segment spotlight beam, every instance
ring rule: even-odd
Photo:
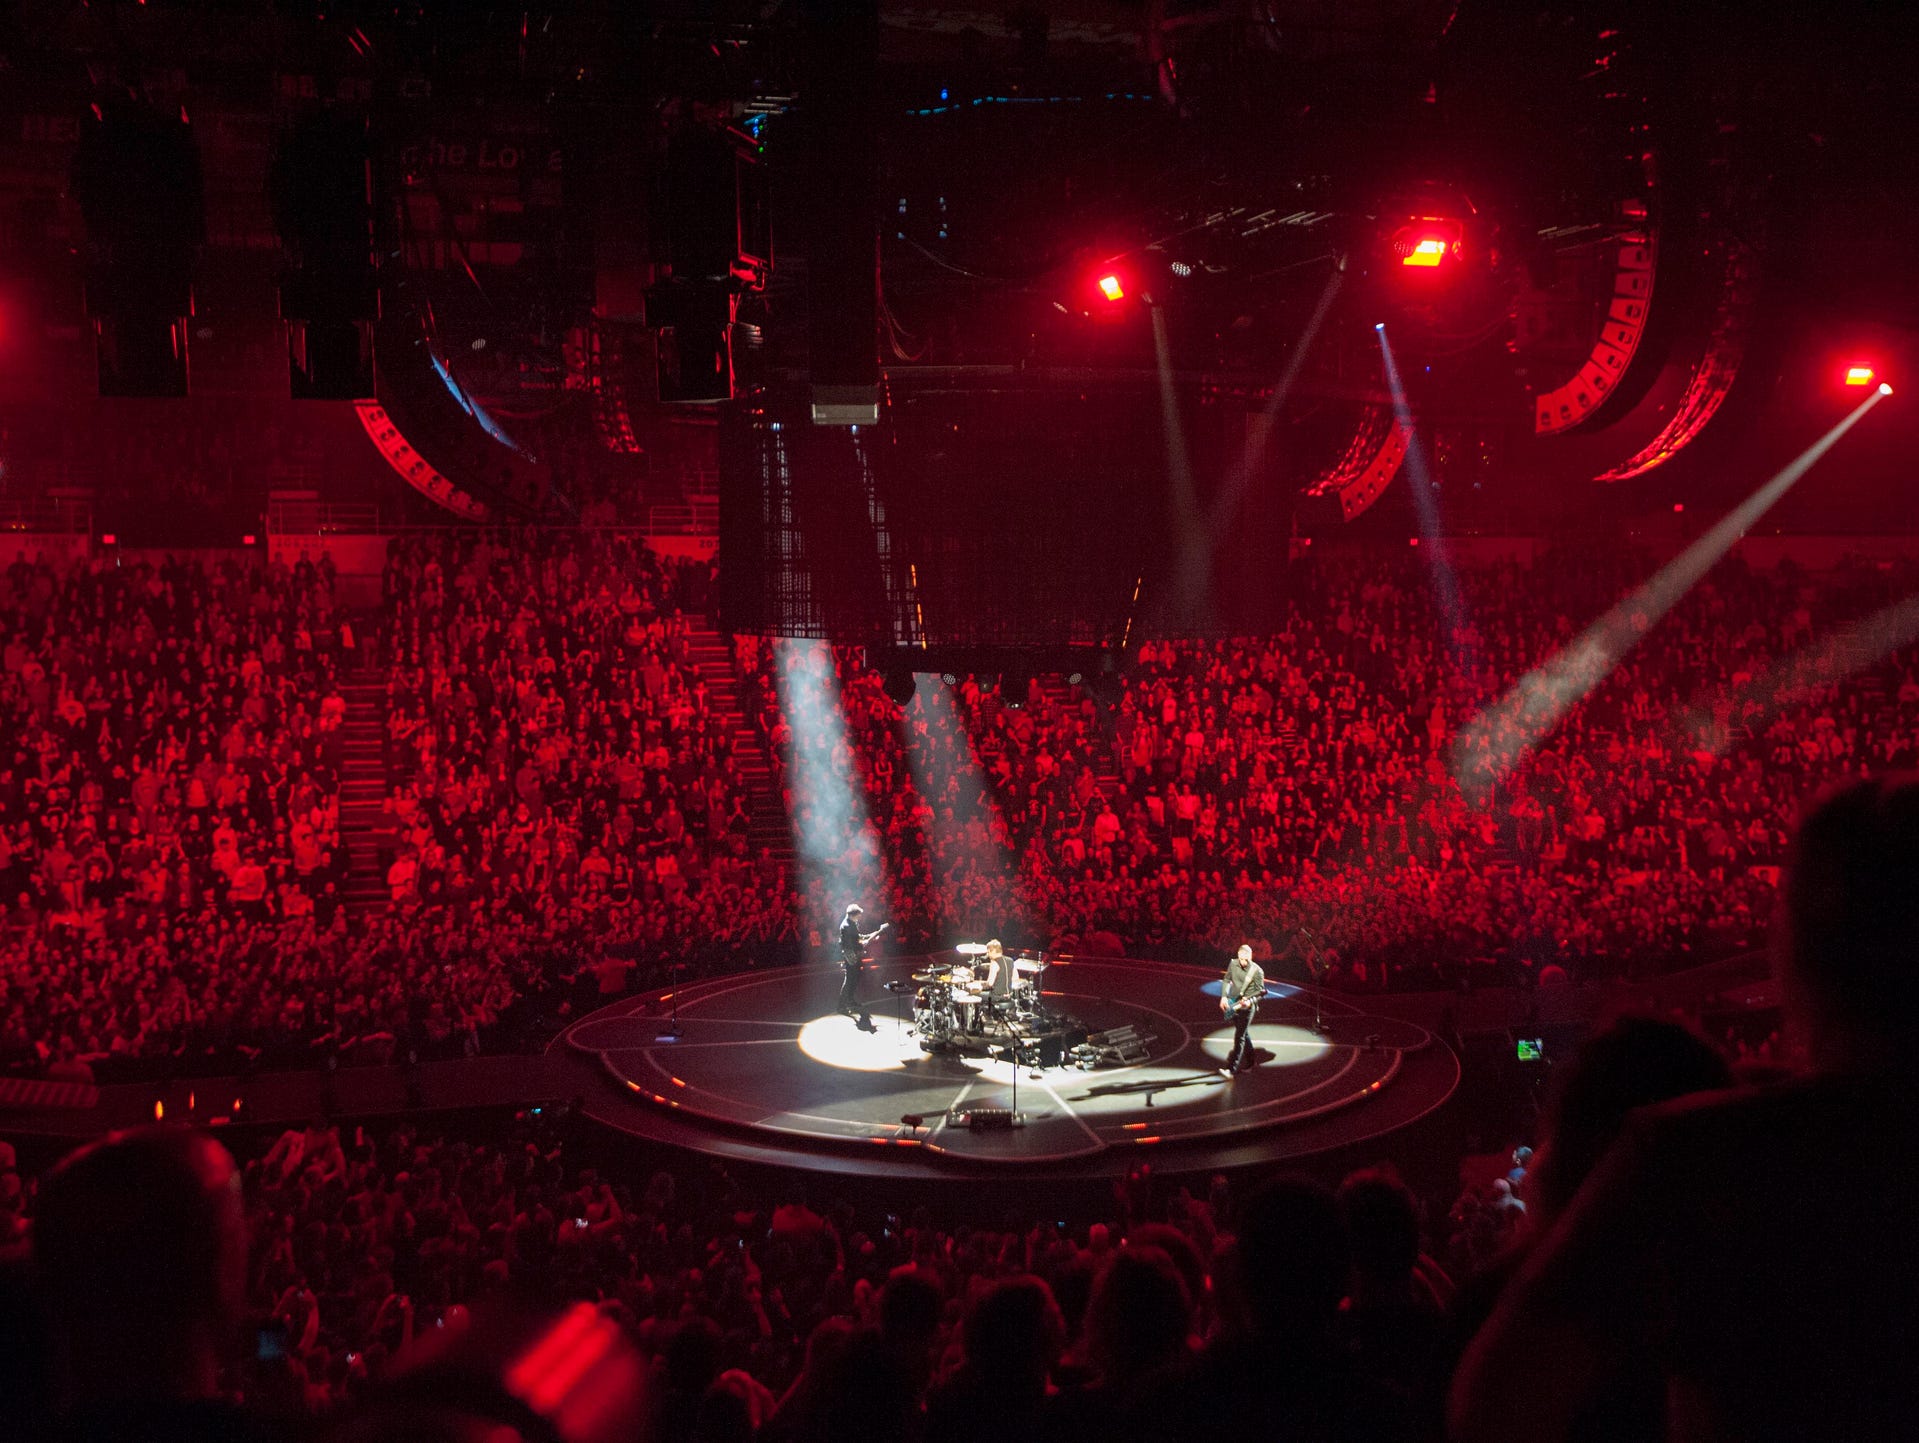
[[[1818,462],[1882,397],[1876,392],[1750,495],[1682,553],[1595,622],[1580,637],[1524,677],[1497,704],[1482,711],[1460,732],[1452,755],[1455,780],[1470,797],[1503,780],[1580,700],[1596,688],[1628,653],[1784,494]]]
[[[909,706],[901,715],[902,744],[915,787],[934,811],[926,836],[930,879],[945,923],[966,931],[1003,930],[1012,919],[1017,896],[1019,909],[1033,916],[1014,854],[1005,843],[1008,831],[988,774],[979,757],[974,736],[956,697],[933,676],[917,676],[917,710]],[[1004,900],[996,917],[967,916],[963,868],[976,871],[990,895]],[[977,822],[987,834],[983,850],[969,845]],[[949,823],[944,812],[949,806],[954,814]],[[941,741],[950,741],[955,750],[947,751]]]
[[[1216,537],[1232,520],[1242,496],[1264,454],[1274,426],[1302,369],[1306,358],[1343,285],[1345,272],[1342,264],[1332,271],[1305,326],[1301,331],[1278,380],[1249,431],[1245,449],[1238,466],[1221,489],[1209,519],[1209,536]]]
[[[1465,605],[1455,572],[1449,558],[1419,434],[1383,321],[1374,327],[1393,404],[1395,420],[1406,445],[1404,466],[1413,496],[1439,611],[1447,629],[1447,648],[1457,668],[1469,671],[1473,662],[1464,639],[1469,629]]]
[[[1874,665],[1919,640],[1919,592],[1840,629],[1818,643],[1806,647],[1741,688],[1733,704],[1758,703],[1767,718],[1776,715],[1781,705],[1800,695],[1835,684]],[[1713,731],[1709,706],[1696,705],[1690,709],[1683,730],[1691,746],[1708,747],[1716,755],[1724,751],[1727,738]]]
[[[793,732],[794,841],[798,855],[802,898],[815,909],[836,910],[855,900],[873,901],[878,878],[879,848],[861,795],[857,770],[838,760],[851,756],[830,648],[783,638],[774,640],[776,678],[782,709],[791,720]]]
[[[1201,523],[1192,489],[1189,462],[1185,462],[1187,481],[1179,499],[1183,539],[1175,586],[1176,615],[1189,616],[1210,597],[1213,563],[1220,539],[1233,522],[1247,487],[1265,453],[1271,433],[1344,281],[1344,265],[1336,265],[1321,292],[1311,316],[1297,338],[1278,381],[1249,428],[1245,448],[1236,465],[1226,473]],[[1168,417],[1169,452],[1177,432],[1182,456],[1185,444],[1171,390],[1171,360],[1164,344],[1164,330],[1159,311],[1154,309],[1155,342],[1160,370],[1162,405]]]

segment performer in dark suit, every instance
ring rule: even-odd
[[[847,906],[840,928],[839,945],[844,978],[837,1010],[843,1014],[856,1017],[864,1030],[871,1030],[871,1023],[865,1008],[858,1000],[859,984],[864,947],[886,929],[886,923],[871,933],[861,934],[858,922],[864,910],[856,903]]]
[[[1265,981],[1263,970],[1254,960],[1251,944],[1242,944],[1227,968],[1222,982],[1221,1007],[1234,1024],[1234,1041],[1224,1070],[1230,1074],[1251,1068],[1254,1064],[1254,1052],[1249,1035],[1249,1029],[1264,993]]]

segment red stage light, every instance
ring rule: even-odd
[[[1115,273],[1107,273],[1098,279],[1097,286],[1103,296],[1109,301],[1117,302],[1125,298],[1125,289],[1121,278]]]
[[[1436,269],[1459,256],[1463,230],[1460,221],[1437,217],[1424,217],[1399,228],[1392,236],[1391,251],[1403,268]]]
[[[1856,364],[1848,367],[1845,373],[1844,382],[1847,386],[1863,387],[1871,384],[1875,378],[1875,370],[1871,365]]]

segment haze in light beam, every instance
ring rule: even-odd
[[[838,914],[849,902],[860,901],[868,910],[868,926],[882,919],[880,848],[866,812],[858,771],[847,742],[832,649],[824,645],[779,638],[774,643],[776,677],[781,706],[792,730],[792,820],[799,865],[801,896],[809,914],[801,919],[802,932],[838,923]]]
[[[935,676],[916,676],[916,698],[901,716],[903,746],[915,786],[934,812],[924,840],[942,924],[969,938],[1004,935],[1010,945],[1023,939],[1015,918],[1039,915],[1025,893],[997,800],[978,756],[964,703]],[[991,899],[989,912],[978,912],[972,899],[982,891]]]
[[[1393,403],[1395,422],[1405,440],[1404,467],[1421,528],[1421,539],[1438,611],[1447,632],[1445,640],[1456,669],[1469,672],[1475,663],[1469,645],[1470,626],[1462,593],[1451,561],[1419,433],[1384,324],[1374,326]]]
[[[1728,712],[1738,712],[1757,702],[1761,717],[1772,719],[1783,705],[1802,695],[1837,683],[1880,662],[1919,639],[1919,595],[1912,595],[1857,621],[1804,648],[1749,682],[1724,704]],[[1709,705],[1694,705],[1681,726],[1689,746],[1721,755],[1730,741],[1729,732],[1717,722],[1715,712]]]
[[[1272,431],[1331,307],[1343,285],[1345,270],[1334,267],[1310,317],[1296,340],[1282,373],[1258,415],[1251,422],[1243,455],[1220,489],[1209,516],[1209,535],[1218,536],[1232,521],[1238,510],[1239,500],[1262,459]]]
[[[1480,712],[1459,734],[1453,750],[1453,775],[1461,790],[1474,800],[1505,778],[1581,699],[1590,693],[1726,552],[1882,398],[1876,394],[1868,398],[1643,585],[1604,614],[1577,639],[1520,680],[1498,703]]]

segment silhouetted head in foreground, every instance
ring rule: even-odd
[[[1546,1146],[1530,1177],[1530,1200],[1543,1211],[1543,1223],[1560,1214],[1621,1132],[1633,1110],[1683,1096],[1732,1086],[1731,1072],[1722,1055],[1702,1037],[1676,1022],[1627,1016],[1588,1039],[1558,1091]]]
[[[1236,1276],[1249,1322],[1263,1334],[1316,1339],[1332,1326],[1347,1285],[1350,1254],[1348,1236],[1333,1194],[1305,1177],[1284,1177],[1271,1182],[1250,1197],[1242,1209],[1236,1249]]]
[[[152,1128],[114,1134],[71,1155],[58,1166],[41,1188],[31,1249],[36,1282],[46,1310],[56,1391],[67,1406],[89,1409],[205,1399],[216,1393],[220,1365],[237,1339],[244,1299],[247,1241],[239,1178],[228,1152],[208,1137],[185,1130]]]
[[[1919,1037],[1919,833],[1919,777],[1905,775],[1851,783],[1825,795],[1803,818],[1794,839],[1776,948],[1776,966],[1792,1016],[1819,1071],[1911,1070]]]

